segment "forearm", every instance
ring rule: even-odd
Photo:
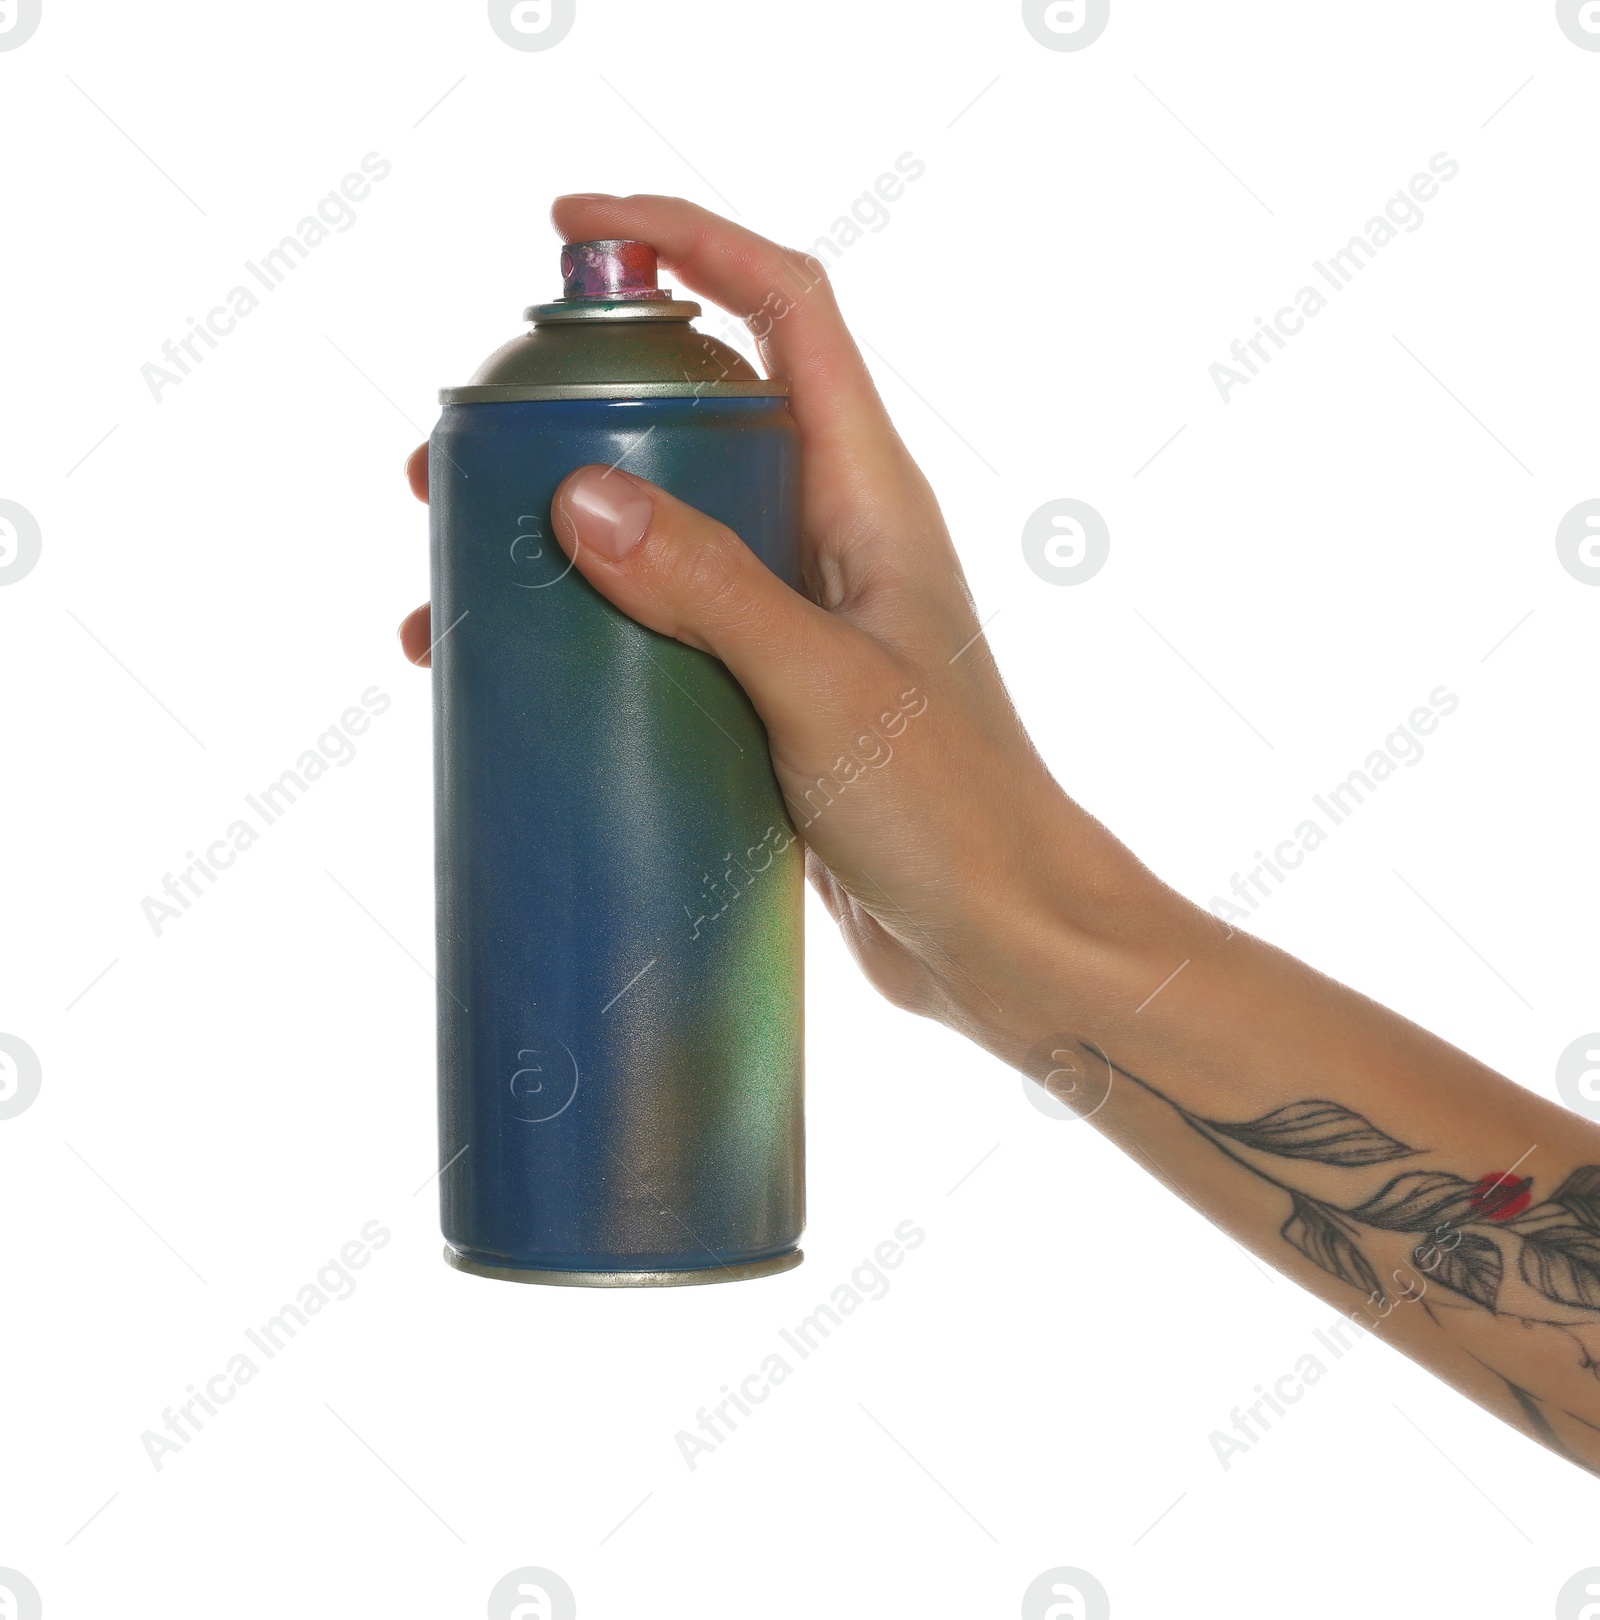
[[[1165,889],[1079,811],[1066,807],[1055,847],[1070,846],[1074,862],[1008,905],[1011,931],[997,930],[958,999],[970,1033],[1044,1085],[1240,1242],[1495,1411],[1583,1465],[1600,1470],[1600,1170],[1600,1129],[1506,1079],[1435,1036],[1268,945],[1226,927]]]

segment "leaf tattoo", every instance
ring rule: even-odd
[[[1381,1131],[1363,1116],[1326,1099],[1304,1099],[1245,1122],[1215,1121],[1189,1112],[1156,1086],[1118,1064],[1096,1045],[1080,1040],[1086,1050],[1173,1110],[1182,1121],[1223,1156],[1288,1197],[1292,1209],[1279,1235],[1321,1270],[1355,1289],[1382,1315],[1390,1299],[1358,1241],[1359,1228],[1421,1235],[1411,1261],[1433,1281],[1498,1317],[1510,1247],[1514,1246],[1521,1282],[1554,1304],[1600,1314],[1600,1164],[1574,1170],[1548,1198],[1530,1208],[1533,1180],[1506,1169],[1471,1179],[1444,1171],[1408,1171],[1392,1176],[1380,1190],[1348,1208],[1311,1196],[1237,1147],[1282,1160],[1310,1162],[1339,1169],[1363,1168],[1410,1157],[1420,1151]],[[1600,1477],[1600,1469],[1563,1440],[1545,1406],[1550,1399],[1525,1389],[1499,1369],[1479,1363],[1503,1382],[1533,1434],[1562,1455]],[[1570,1335],[1578,1347],[1581,1368],[1600,1378],[1600,1360],[1573,1324],[1550,1317],[1523,1315],[1512,1304],[1507,1319],[1530,1328],[1540,1324]],[[1562,1415],[1600,1433],[1600,1425],[1562,1406]],[[1422,1308],[1438,1322],[1425,1300]]]
[[[1445,1172],[1412,1172],[1394,1178],[1374,1197],[1350,1209],[1349,1214],[1357,1220],[1384,1230],[1425,1232],[1445,1223],[1458,1223],[1472,1219],[1479,1212],[1473,1196],[1476,1184]]]
[[[1544,1295],[1564,1305],[1600,1310],[1600,1232],[1576,1224],[1543,1228],[1538,1232],[1524,1233],[1519,1268],[1524,1281]]]
[[[1097,1047],[1084,1041],[1084,1048],[1175,1110],[1185,1123],[1233,1162],[1288,1195],[1292,1210],[1280,1233],[1284,1240],[1325,1272],[1358,1289],[1368,1300],[1383,1300],[1386,1292],[1358,1242],[1358,1227],[1423,1236],[1412,1259],[1433,1281],[1497,1313],[1507,1257],[1494,1233],[1519,1246],[1517,1268],[1522,1280],[1546,1299],[1563,1306],[1600,1312],[1600,1164],[1577,1168],[1546,1201],[1527,1209],[1532,1180],[1501,1170],[1473,1180],[1445,1171],[1407,1171],[1396,1175],[1366,1200],[1346,1208],[1309,1195],[1229,1147],[1229,1143],[1272,1157],[1347,1169],[1367,1167],[1409,1157],[1421,1151],[1387,1134],[1362,1115],[1327,1099],[1303,1099],[1246,1122],[1217,1121],[1190,1113],[1149,1082],[1117,1064]]]
[[[1596,1231],[1600,1231],[1600,1166],[1586,1166],[1572,1173],[1552,1195],[1551,1202],[1560,1206],[1576,1218],[1579,1223]]]
[[[1283,1238],[1325,1271],[1357,1288],[1368,1298],[1382,1295],[1382,1287],[1367,1260],[1332,1208],[1292,1190],[1293,1212],[1280,1231]]]
[[[1307,1159],[1339,1167],[1367,1166],[1412,1155],[1416,1151],[1379,1130],[1364,1117],[1330,1101],[1313,1099],[1287,1105],[1255,1120],[1236,1125],[1206,1120],[1207,1127],[1248,1147],[1286,1158]]]
[[[1460,1242],[1450,1249],[1435,1248],[1437,1263],[1429,1274],[1442,1285],[1475,1301],[1492,1312],[1495,1308],[1503,1270],[1503,1261],[1498,1245],[1489,1238],[1466,1232],[1458,1234]]]

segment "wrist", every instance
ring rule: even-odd
[[[971,964],[943,977],[952,1005],[948,1021],[1009,1063],[1027,1072],[1030,1056],[1069,1036],[1111,1050],[1125,1050],[1136,1032],[1147,1037],[1166,1021],[1152,1017],[1160,1001],[1201,958],[1210,961],[1229,941],[1226,926],[1166,886],[1094,819],[1056,790],[1055,801],[1028,822],[1028,836],[1017,841],[1007,870],[992,875],[972,904],[968,927]]]

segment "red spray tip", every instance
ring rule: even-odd
[[[572,243],[562,249],[563,300],[613,300],[632,301],[670,298],[670,293],[657,287],[657,257],[655,249],[646,243],[618,239]]]

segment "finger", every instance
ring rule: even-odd
[[[431,610],[429,604],[423,604],[404,619],[397,631],[404,655],[409,661],[420,667],[431,667]],[[405,463],[405,476],[414,495],[422,502],[428,501],[428,446],[425,442],[412,452]]]
[[[399,626],[398,635],[404,655],[411,662],[420,667],[431,667],[431,606],[425,603],[408,615]]]
[[[551,513],[558,538],[587,580],[616,606],[644,625],[719,657],[745,689],[771,731],[811,727],[830,708],[821,684],[849,685],[849,673],[862,659],[886,657],[868,638],[823,611],[777,578],[733,531],[654,486],[612,467],[588,466],[570,475],[556,491]]]
[[[682,199],[650,195],[626,197],[582,195],[557,198],[552,209],[552,221],[565,240],[634,239],[651,243],[666,267],[688,288],[711,299],[747,321],[758,340],[772,376],[790,383],[792,410],[808,451],[833,453],[851,462],[900,450],[898,440],[859,351],[844,322],[819,260],[772,242]]]

